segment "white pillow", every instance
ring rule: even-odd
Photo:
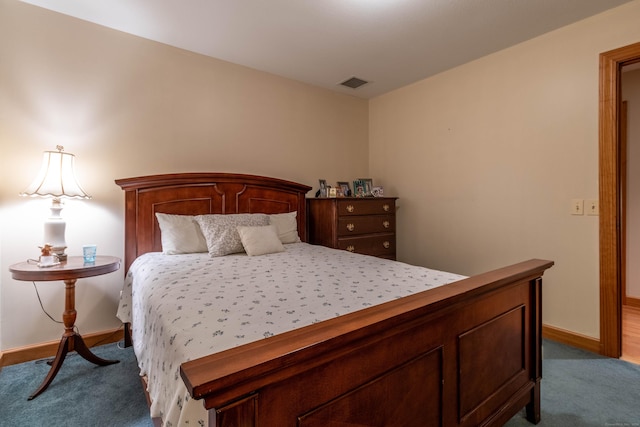
[[[206,252],[208,250],[206,241],[194,216],[188,215],[178,215],[159,213],[155,213],[161,232],[162,253],[167,254],[176,254]]]
[[[243,252],[244,250],[237,228],[239,226],[262,226],[269,225],[269,220],[266,214],[211,214],[207,215],[199,215],[195,217],[205,238],[209,255],[213,257],[222,256],[234,253]]]
[[[298,234],[297,225],[297,212],[291,212],[287,213],[270,215],[269,218],[270,223],[276,227],[278,236],[282,243],[297,243],[301,241]]]
[[[265,226],[258,226],[254,227],[248,226],[238,226],[237,230],[240,236],[242,244],[248,256],[255,256],[273,253],[283,252],[285,249],[277,234],[277,228],[273,225],[269,225]]]

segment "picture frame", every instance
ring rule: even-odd
[[[353,181],[353,196],[356,197],[365,197],[364,183],[360,180],[357,179]]]
[[[364,187],[364,197],[371,197],[372,195],[371,191],[372,191],[373,186],[373,182],[371,178],[360,178],[357,180],[361,182]]]
[[[352,195],[350,186],[349,182],[341,181],[336,182],[337,186],[341,191],[342,197],[349,197]]]
[[[328,197],[330,198],[334,198],[338,197],[338,191],[337,187],[329,187],[328,190]]]
[[[328,189],[326,180],[324,179],[319,179],[319,186],[318,197],[327,197],[328,192],[327,189]]]

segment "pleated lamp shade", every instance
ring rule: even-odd
[[[51,216],[44,222],[44,244],[50,245],[60,261],[66,260],[65,248],[67,247],[65,237],[66,221],[59,215],[63,207],[61,198],[70,198],[89,199],[90,197],[82,188],[76,178],[74,166],[75,155],[69,153],[65,153],[62,146],[57,146],[57,151],[44,151],[42,165],[37,177],[20,195],[25,196],[31,196],[52,197]]]
[[[20,194],[24,196],[38,196],[60,198],[64,197],[73,198],[89,199],[90,197],[81,187],[77,180],[75,173],[74,164],[75,155],[63,152],[63,147],[58,146],[58,151],[44,151],[41,168],[35,180]]]

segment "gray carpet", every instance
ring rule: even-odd
[[[121,349],[114,343],[93,348],[93,352],[101,358],[119,360],[121,363],[104,366],[97,366],[83,359],[74,352],[68,354],[59,372],[47,389],[41,395],[30,401],[26,400],[30,394],[37,389],[48,372],[50,367],[42,360],[4,367],[0,373],[0,427],[81,426],[118,427],[122,426],[141,427],[153,427],[139,375],[133,348]]]
[[[81,426],[152,427],[132,348],[120,349],[114,343],[92,349],[99,357],[121,360],[118,364],[101,367],[92,364],[73,353],[69,355],[57,376],[47,390],[31,402],[27,398],[39,385],[50,368],[44,360],[5,367],[0,373],[0,427]],[[538,426],[545,427],[583,426],[588,427],[640,426],[640,366],[618,360],[606,358],[584,351],[545,340],[543,346],[542,419]],[[524,417],[524,410],[507,423],[506,427],[532,426]]]
[[[627,427],[640,426],[640,366],[616,359],[607,358],[575,348],[544,340],[543,345],[543,377],[541,389],[541,420],[538,427],[562,427],[566,426],[587,427],[623,426]],[[506,423],[506,427],[533,426],[526,419],[524,411]]]

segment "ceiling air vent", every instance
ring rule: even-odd
[[[357,89],[359,87],[368,83],[368,82],[359,78],[355,77],[352,77],[348,79],[339,84],[353,89]]]

